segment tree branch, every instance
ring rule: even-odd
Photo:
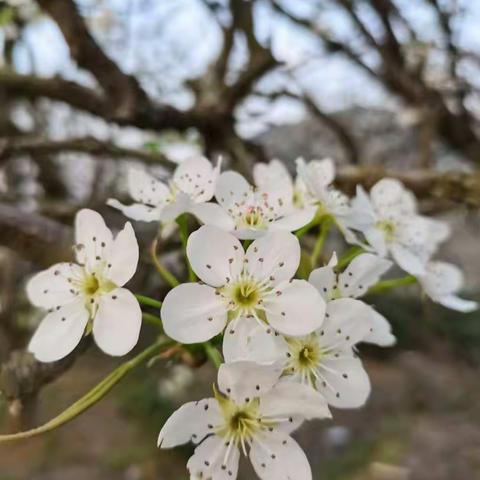
[[[338,170],[335,183],[341,190],[349,194],[353,194],[357,185],[361,185],[368,189],[381,179],[387,177],[398,179],[420,199],[433,199],[452,202],[475,208],[480,208],[480,171],[470,172],[436,172],[429,169],[402,171],[385,169],[378,167],[345,167]]]
[[[7,141],[2,145],[0,142],[0,166],[5,159],[25,154],[32,156],[40,156],[70,152],[84,153],[99,157],[120,158],[130,158],[139,160],[147,164],[160,165],[170,168],[174,165],[164,156],[160,154],[147,151],[122,147],[118,146],[113,143],[102,141],[90,136],[57,141],[53,140],[33,140]]]

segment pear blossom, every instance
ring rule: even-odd
[[[273,185],[277,186],[285,192],[285,196],[291,200],[291,209],[302,209],[308,206],[312,206],[315,202],[315,198],[311,195],[301,177],[297,175],[295,181],[283,163],[277,159],[273,159],[268,163],[255,163],[253,170],[253,174],[256,186],[261,190],[265,190],[269,188]]]
[[[354,258],[343,272],[336,273],[337,258],[334,254],[327,266],[313,270],[310,275],[309,280],[317,289],[327,303],[340,298],[358,298],[363,296],[380,278],[393,265],[391,261],[369,253],[363,253]],[[378,312],[372,306],[364,304],[369,309],[370,325],[370,331],[361,341],[382,346],[391,346],[397,341],[391,332],[390,323]]]
[[[254,239],[272,231],[287,231],[291,232],[299,229],[311,221],[315,214],[316,208],[312,206],[306,206],[300,209],[292,209],[292,190],[286,187],[284,182],[273,182],[269,185],[257,190],[252,187],[243,176],[236,172],[230,171],[221,174],[217,182],[215,193],[215,198],[230,220],[231,228],[222,227],[230,231],[240,239]],[[209,222],[221,227],[218,218],[215,223]],[[225,225],[228,223],[222,220]]]
[[[313,160],[307,163],[301,158],[296,160],[297,166],[297,178],[301,179],[301,184],[304,185],[305,192],[302,197],[317,205],[319,210],[319,215],[329,216],[332,218],[348,243],[359,243],[349,224],[351,217],[351,211],[349,198],[344,194],[331,186],[335,178],[335,165],[332,159],[328,158],[321,160]]]
[[[209,202],[213,196],[220,168],[220,162],[215,168],[205,157],[195,157],[184,161],[177,167],[171,179],[167,184],[157,179],[143,170],[136,168],[131,168],[128,173],[128,186],[129,192],[135,203],[127,206],[114,199],[109,199],[107,203],[111,206],[120,210],[123,214],[132,219],[149,222],[158,221],[165,223],[171,222],[183,213],[190,212],[203,222],[227,221],[226,228],[230,228],[229,219],[218,205]]]
[[[165,332],[172,338],[183,343],[203,342],[226,330],[225,336],[233,335],[245,318],[252,318],[268,335],[275,336],[278,332],[294,336],[306,335],[321,326],[325,310],[325,303],[317,290],[305,280],[292,280],[300,262],[300,243],[293,234],[286,232],[272,232],[254,241],[245,252],[239,240],[234,236],[215,227],[205,225],[189,236],[186,252],[192,268],[203,283],[185,283],[174,288],[165,297],[161,310]]]
[[[429,296],[431,300],[444,306],[444,307],[466,313],[474,311],[478,308],[478,303],[474,301],[462,299],[455,294],[462,289],[464,282],[464,276],[462,271],[456,266],[449,263],[438,261],[430,261],[426,267],[426,274],[418,278],[424,292]]]
[[[106,353],[114,356],[125,355],[137,344],[141,325],[141,309],[134,295],[123,287],[135,273],[139,256],[138,244],[131,224],[127,222],[115,238],[98,213],[87,208],[78,212],[75,221],[75,247],[77,263],[59,263],[35,275],[27,284],[27,294],[30,301],[36,306],[47,310],[47,314],[38,327],[29,344],[29,349],[39,361],[48,362],[59,360],[69,354],[78,344],[86,332],[92,331],[95,342]]]
[[[404,187],[402,183],[395,179],[386,178],[379,181],[371,188],[369,196],[361,186],[357,186],[357,194],[352,203],[352,223],[354,228],[362,232],[374,252],[383,257],[390,255],[403,270],[415,276],[425,274],[425,265],[438,248],[439,244],[449,236],[449,227],[444,223],[418,214],[416,201],[414,195]]]
[[[329,418],[331,414],[323,397],[310,387],[279,378],[281,371],[276,364],[262,365],[246,361],[221,365],[218,374],[218,389],[214,388],[215,397],[185,404],[168,419],[159,434],[158,445],[162,448],[171,448],[191,441],[198,445],[187,464],[191,479],[233,480],[237,477],[241,452],[248,456],[258,476],[263,480],[312,480],[312,472],[306,455],[290,434],[303,420]]]

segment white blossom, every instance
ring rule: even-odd
[[[451,309],[466,313],[476,310],[478,307],[478,302],[462,299],[456,295],[462,288],[464,284],[464,276],[462,271],[456,266],[449,263],[438,261],[432,261],[427,264],[426,269],[426,274],[418,278],[423,290],[433,301]]]
[[[128,353],[137,343],[141,325],[141,309],[136,299],[130,291],[122,287],[134,274],[138,263],[139,249],[131,223],[127,223],[114,239],[111,231],[107,228],[101,216],[92,210],[85,209],[78,212],[75,222],[75,246],[77,263],[59,263],[46,270],[35,275],[27,284],[27,294],[33,304],[49,311],[30,340],[29,349],[39,361],[49,362],[58,360],[69,354],[77,345],[86,332],[92,329],[94,339],[98,346],[108,354],[116,356]]]
[[[157,179],[143,170],[136,168],[131,168],[128,173],[128,187],[130,195],[136,202],[131,205],[125,205],[114,199],[109,199],[107,203],[111,206],[117,208],[128,217],[137,220],[150,222],[152,221],[171,222],[183,213],[188,212],[194,215],[203,223],[213,223],[225,228],[230,228],[229,219],[218,205],[209,202],[213,196],[220,168],[220,162],[215,168],[205,157],[195,157],[184,161],[177,167],[171,179],[167,184]],[[227,222],[226,226],[221,222]]]
[[[294,180],[284,164],[275,158],[268,163],[255,163],[253,173],[255,183],[260,190],[266,190],[273,185],[276,185],[285,192],[285,197],[290,200],[292,210],[298,209],[300,210],[304,208],[315,204],[315,198],[309,192],[301,177],[297,175]]]
[[[230,219],[231,228],[225,228],[241,239],[255,239],[271,231],[296,231],[311,221],[315,214],[316,208],[312,206],[306,206],[300,209],[293,209],[292,204],[292,192],[284,182],[273,182],[257,190],[252,187],[243,176],[236,172],[230,171],[221,174],[218,180],[215,192],[216,199]],[[217,221],[216,225],[220,226]]]
[[[368,376],[354,350],[355,344],[365,340],[371,329],[370,313],[368,306],[359,300],[348,298],[341,298],[328,302],[324,321],[320,328],[308,335],[300,337],[293,337],[280,335],[272,337],[258,331],[257,325],[250,319],[243,319],[240,332],[225,338],[224,353],[226,361],[237,361],[248,358],[263,364],[278,362],[282,364],[284,375],[292,380],[309,386],[319,391],[329,404],[338,408],[357,408],[364,404],[370,392],[370,384]]]
[[[287,232],[270,233],[254,241],[245,252],[239,240],[234,236],[215,227],[204,226],[189,236],[187,247],[187,255],[193,269],[203,283],[188,283],[180,285],[170,291],[165,298],[161,310],[165,331],[172,338],[183,343],[194,343],[206,341],[220,333],[226,328],[225,337],[232,335],[245,318],[252,318],[269,335],[274,336],[279,332],[293,336],[305,335],[320,327],[325,311],[325,302],[315,288],[305,280],[292,280],[300,262],[300,247],[298,239],[292,234]]]
[[[163,448],[171,448],[191,441],[198,445],[187,465],[191,479],[234,480],[237,476],[241,451],[248,456],[258,476],[263,480],[311,480],[312,476],[310,465],[303,451],[290,434],[304,420],[316,418],[330,418],[330,413],[323,396],[307,386],[280,379],[281,369],[276,365],[261,365],[251,362],[237,362],[221,365],[218,374],[218,386],[214,397],[185,404],[170,417],[159,434],[158,445]]]
[[[401,268],[412,275],[425,275],[425,265],[437,249],[439,244],[445,240],[449,234],[448,226],[444,223],[418,214],[416,201],[414,195],[404,187],[402,183],[394,179],[382,179],[373,186],[368,196],[361,186],[357,186],[357,194],[352,203],[352,209],[351,222],[354,228],[362,232],[374,252],[383,257],[390,255]]]
[[[312,270],[309,280],[318,290],[326,302],[341,298],[358,298],[363,296],[380,278],[392,265],[391,261],[369,253],[364,253],[354,258],[343,272],[336,273],[335,268],[337,264],[337,259],[335,253],[327,266]],[[363,338],[362,342],[373,343],[382,346],[392,346],[396,341],[391,331],[391,327],[388,321],[370,305],[366,305],[370,313],[370,332]]]
[[[313,160],[307,163],[301,158],[296,160],[297,166],[297,178],[299,179],[304,191],[302,198],[318,207],[318,215],[330,216],[334,221],[344,236],[346,241],[350,243],[359,243],[355,235],[350,228],[349,221],[351,218],[351,210],[349,198],[344,194],[331,186],[335,178],[335,165],[332,159],[328,158],[321,160]]]

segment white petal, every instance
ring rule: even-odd
[[[209,480],[233,480],[237,478],[240,453],[238,447],[232,444],[227,444],[224,438],[215,435],[209,437],[196,448],[194,454],[188,461],[187,466],[192,480],[202,479]]]
[[[193,269],[200,279],[207,284],[217,287],[222,286],[241,272],[243,267],[244,251],[242,246],[238,239],[228,233],[213,226],[205,225],[189,236],[187,246],[187,255]]]
[[[332,298],[333,290],[336,283],[336,275],[333,268],[329,266],[318,268],[312,271],[309,277],[309,281],[319,292],[324,300],[327,301]]]
[[[475,311],[479,308],[479,304],[474,301],[463,299],[455,295],[447,295],[437,300],[440,304],[447,308],[453,309],[463,313],[467,313]]]
[[[226,362],[230,362],[244,360],[249,360],[261,363],[271,363],[285,358],[288,347],[283,337],[274,333],[264,325],[260,325],[258,321],[253,318],[240,317],[231,323],[225,332],[223,342],[223,354]]]
[[[370,330],[371,326],[371,316],[370,307],[362,301],[348,298],[341,298],[327,302],[327,311],[325,320],[321,328],[321,341],[322,345],[331,347],[335,345],[352,346],[363,340]]]
[[[429,262],[426,267],[426,275],[419,278],[421,284],[427,295],[435,299],[461,290],[464,284],[464,275],[460,268],[450,263],[436,261],[438,262]]]
[[[132,278],[137,268],[139,256],[139,249],[135,233],[131,224],[127,222],[122,230],[118,234],[115,239],[108,255],[107,266],[108,278],[118,286],[122,286]]]
[[[137,203],[130,205],[125,205],[115,199],[108,199],[107,202],[108,205],[119,210],[127,217],[133,220],[138,221],[152,222],[153,221],[159,221],[161,215],[162,207],[153,207]]]
[[[218,384],[220,391],[238,403],[243,403],[268,392],[278,380],[282,372],[282,366],[280,363],[264,364],[260,364],[250,361],[236,361],[238,362],[225,363],[220,366],[218,373]]]
[[[215,191],[215,197],[218,203],[226,210],[232,207],[235,203],[239,204],[244,201],[246,197],[250,195],[252,188],[244,177],[236,172],[228,171],[222,173],[218,178]]]
[[[172,414],[164,425],[159,435],[157,445],[162,448],[170,448],[190,442],[197,443],[201,441],[208,435],[212,433],[212,426],[217,426],[221,420],[220,410],[217,401],[213,398],[208,398],[199,401],[186,403]]]
[[[263,280],[273,277],[271,281],[277,284],[283,281],[291,279],[294,275],[299,266],[301,251],[299,241],[293,234],[286,232],[270,233],[254,241],[249,247],[246,254],[247,267],[250,274],[259,280]]]
[[[96,344],[106,353],[113,356],[121,356],[127,354],[137,344],[140,332],[142,320],[142,313],[138,302],[134,295],[128,290],[123,288],[118,288],[109,293],[104,295],[100,298],[98,310],[93,321],[93,334]]]
[[[285,165],[278,160],[274,159],[268,163],[256,163],[253,168],[253,175],[255,183],[259,188],[264,189],[268,188],[273,184],[279,184],[283,187],[287,187],[293,188],[293,183],[292,178]]]
[[[412,275],[419,276],[425,274],[425,266],[424,259],[415,252],[407,247],[397,243],[395,243],[390,246],[392,256],[396,263],[404,270],[408,273]]]
[[[375,227],[370,227],[362,231],[368,243],[379,256],[386,256],[387,252],[387,245],[384,232],[383,232]]]
[[[75,299],[75,293],[71,291],[72,287],[68,280],[72,278],[83,278],[83,269],[78,265],[71,263],[61,263],[52,266],[48,269],[38,273],[31,278],[27,284],[26,289],[29,300],[33,305],[47,309],[53,308],[70,302]]]
[[[70,354],[78,344],[83,336],[89,318],[89,314],[82,300],[76,299],[47,315],[42,321],[33,336],[28,347],[29,351],[34,354],[36,359],[43,362],[51,362],[59,360]]]
[[[369,306],[370,310],[370,315],[371,329],[369,333],[363,338],[363,342],[374,344],[384,347],[388,347],[394,345],[396,342],[396,337],[392,333],[392,328],[390,324],[386,318],[375,310],[373,307]]]
[[[174,221],[181,215],[191,210],[192,206],[194,205],[193,201],[190,196],[180,191],[171,203],[167,204],[161,211],[161,221],[165,223]]]
[[[288,435],[277,431],[278,432],[264,433],[253,440],[250,452],[250,459],[257,474],[262,480],[311,480],[312,476],[311,469],[307,457],[295,440]]]
[[[261,397],[260,408],[261,415],[273,418],[300,417],[306,420],[317,418],[332,418],[325,398],[321,394],[309,386],[288,380],[284,379],[278,382],[271,390]]]
[[[275,288],[275,292],[264,303],[267,314],[267,320],[272,327],[279,332],[291,336],[301,336],[309,334],[320,327],[324,319],[326,306],[324,300],[314,286],[303,280],[294,280],[279,285]]]
[[[235,226],[233,219],[228,215],[224,209],[217,204],[208,202],[210,203],[202,203],[196,204],[191,207],[191,213],[197,217],[199,221],[206,225],[209,225],[217,227],[224,231],[229,232],[233,230]]]
[[[174,173],[173,180],[179,189],[184,192],[189,194],[196,202],[204,202],[208,201],[212,198],[218,173],[218,170],[214,168],[210,161],[204,157],[195,157],[184,161],[178,166]]]
[[[367,228],[371,228],[377,220],[377,213],[375,212],[369,196],[365,191],[362,186],[358,185],[356,191],[356,195],[351,202],[351,210],[347,222],[351,227],[364,232]]]
[[[187,283],[178,286],[171,290],[164,299],[161,310],[161,315],[165,332],[170,337],[182,343],[197,343],[207,341],[222,331],[227,321],[227,312],[222,298],[215,294],[215,290],[208,286],[195,283]]]
[[[86,209],[82,209],[77,214],[75,220],[75,240],[77,247],[77,258],[79,263],[86,264],[89,269],[94,269],[98,262],[106,257],[113,241],[113,237],[111,232],[106,225],[101,215],[92,210]]]
[[[356,358],[351,350],[339,350],[335,352],[338,356],[331,355],[323,360],[318,370],[323,380],[319,382],[317,387],[322,395],[324,395],[330,405],[339,408],[357,408],[363,406],[368,398],[371,388],[368,376],[362,365],[360,360]]]
[[[378,281],[383,274],[392,266],[392,262],[372,254],[366,253],[358,256],[353,259],[344,272],[339,275],[338,287],[344,297],[359,297],[366,293],[367,290]]]
[[[270,224],[269,229],[271,231],[287,231],[291,232],[299,229],[311,222],[311,221],[315,215],[317,208],[315,207],[306,207],[286,215]]]
[[[130,168],[128,172],[128,186],[131,197],[136,201],[142,204],[156,207],[154,206],[162,205],[166,202],[170,195],[170,190],[165,184],[146,172],[145,170],[137,168]]]
[[[398,214],[405,215],[411,215],[416,213],[416,201],[414,196],[410,191],[406,190],[402,183],[396,179],[388,178],[384,178],[376,183],[370,190],[370,195],[373,203],[376,209],[381,212],[384,213],[392,211]]]

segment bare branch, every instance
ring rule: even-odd
[[[71,248],[72,240],[72,233],[70,228],[59,223],[36,214],[21,210],[0,202],[0,240],[0,244],[15,251],[22,257],[42,266],[49,266],[53,263],[70,259],[74,255]]]
[[[37,0],[37,2],[44,11],[49,14],[59,27],[69,47],[71,55],[79,67],[92,73],[105,92],[112,115],[117,118],[130,118],[140,105],[149,103],[147,96],[135,78],[122,72],[118,65],[109,58],[98,45],[90,33],[74,1],[70,0]]]
[[[448,201],[474,208],[480,208],[480,171],[470,172],[436,172],[430,169],[405,171],[389,170],[378,167],[363,167],[345,167],[339,170],[336,177],[336,184],[343,191],[349,194],[353,194],[357,184],[362,185],[368,189],[381,179],[386,177],[395,178],[401,181],[421,199],[432,199],[440,201]]]
[[[0,164],[6,159],[20,155],[26,154],[32,156],[40,156],[70,152],[86,153],[97,157],[122,158],[136,159],[148,164],[161,165],[172,169],[173,164],[164,156],[160,154],[147,151],[122,147],[118,146],[113,143],[102,141],[92,137],[83,137],[57,141],[53,140],[23,140],[6,142],[3,146],[0,142]]]

